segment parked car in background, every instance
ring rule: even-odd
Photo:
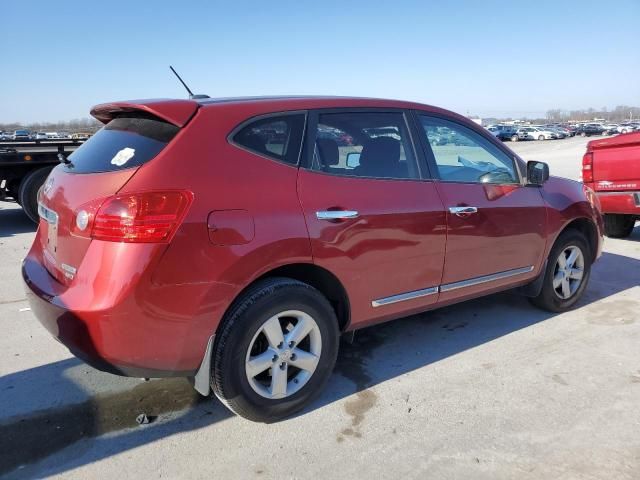
[[[620,133],[618,129],[620,125],[614,124],[604,124],[601,126],[605,129],[604,130],[603,134],[608,135],[612,135]]]
[[[640,129],[640,124],[638,124],[627,122],[629,123],[621,123],[619,126],[619,132],[622,133],[629,133]]]
[[[58,132],[55,132],[51,131],[49,132],[45,132],[45,133],[49,139],[58,139],[59,137],[59,136]]]
[[[542,127],[534,126],[524,126],[520,127],[519,131],[525,132],[528,137],[535,140],[544,140],[557,139],[558,137],[557,133]]]
[[[554,131],[557,131],[562,133],[563,134],[565,138],[570,137],[574,135],[574,131],[566,126],[565,125],[557,124],[551,124],[553,125],[546,125]]]
[[[587,287],[591,265],[602,253],[602,221],[596,198],[581,183],[550,176],[546,163],[523,160],[485,130],[465,117],[442,109],[409,102],[355,98],[274,97],[256,98],[114,102],[94,107],[91,114],[106,125],[51,171],[39,197],[40,225],[22,267],[29,303],[38,320],[77,356],[102,370],[140,377],[188,376],[202,395],[212,391],[235,413],[255,421],[272,422],[302,409],[322,390],[335,366],[341,333],[515,287],[540,307],[558,313],[574,306]],[[340,146],[334,136],[349,136],[352,145]]]
[[[513,130],[513,127],[509,125],[497,124],[493,124],[495,125],[490,125],[486,127],[487,130],[497,137],[499,133]]]
[[[497,137],[498,135],[501,131],[497,126],[490,126],[486,128],[491,134]]]
[[[582,124],[577,127],[576,131],[576,135],[584,136],[601,135],[604,133],[605,129],[601,125],[595,124]]]
[[[16,140],[27,141],[31,139],[31,133],[27,130],[15,130],[12,135],[12,140]]]
[[[512,141],[514,142],[522,140],[527,140],[527,133],[518,131],[515,127],[509,127],[498,132],[496,135],[497,138],[503,141]]]
[[[61,131],[62,132],[57,132],[59,140],[60,139],[69,139],[71,138],[71,134],[69,132]]]
[[[563,139],[567,137],[567,135],[564,130],[558,127],[546,126],[542,127],[540,127],[552,132],[556,134],[558,139]]]
[[[0,141],[4,141],[9,140],[12,138],[12,134],[8,132],[4,131],[0,131]]]
[[[611,237],[622,238],[629,236],[633,230],[636,221],[640,219],[640,132],[635,132],[604,139],[590,141],[587,146],[587,150],[583,158],[582,174],[584,183],[595,191],[599,199],[604,216],[605,234]]]
[[[33,139],[38,140],[48,139],[49,138],[45,132],[38,132],[34,134]]]

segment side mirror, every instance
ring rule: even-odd
[[[527,179],[528,185],[540,186],[546,182],[549,178],[549,167],[547,163],[536,161],[527,161]]]
[[[360,162],[360,156],[361,154],[357,152],[351,152],[347,154],[346,160],[346,164],[348,168],[355,168],[359,166]]]

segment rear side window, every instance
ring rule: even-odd
[[[315,149],[312,164],[313,169],[337,175],[345,175],[357,177],[396,179],[418,179],[419,175],[403,113],[389,112],[347,112],[343,113],[321,113],[318,120]]]
[[[233,142],[242,147],[255,153],[292,165],[297,165],[300,153],[305,121],[305,114],[292,114],[290,115],[279,115],[255,120],[243,127],[232,138]]]
[[[77,173],[91,173],[115,171],[139,166],[149,161],[161,152],[179,131],[178,127],[153,117],[127,116],[122,116],[112,120],[70,155],[68,159],[72,162],[64,167],[70,172]]]

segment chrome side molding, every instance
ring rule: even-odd
[[[413,299],[432,295],[438,293],[438,287],[430,287],[430,288],[409,292],[391,296],[375,300],[371,302],[372,307],[378,307],[391,304]]]
[[[533,271],[534,265],[510,270],[473,278],[457,282],[446,284],[440,286],[440,291],[445,292],[476,285],[507,278],[519,275]]]
[[[534,270],[534,266],[528,266],[483,276],[476,277],[462,281],[442,285],[395,295],[378,299],[372,301],[371,305],[375,308],[400,302],[428,296],[441,292],[445,292],[490,282],[528,273]]]

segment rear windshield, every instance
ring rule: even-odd
[[[68,157],[71,163],[64,166],[67,171],[75,173],[93,173],[114,171],[137,167],[153,159],[173,138],[180,129],[176,126],[152,117],[128,116],[122,116],[112,120],[76,150]]]

